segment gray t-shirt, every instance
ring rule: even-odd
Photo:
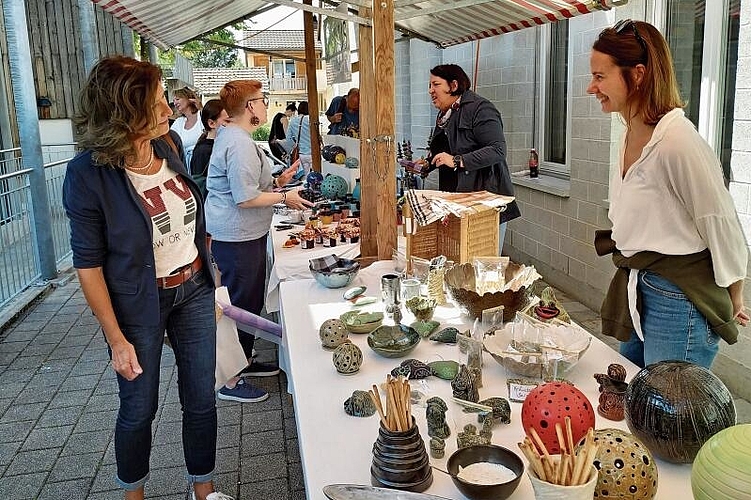
[[[218,130],[210,160],[206,182],[208,193],[205,205],[207,230],[214,240],[228,242],[241,242],[255,240],[269,232],[273,214],[273,207],[241,208],[238,204],[255,198],[263,192],[271,191],[272,185],[271,167],[265,156],[246,131],[237,126],[229,125]]]

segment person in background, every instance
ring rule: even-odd
[[[294,103],[290,103],[286,108],[284,113],[277,113],[274,117],[271,124],[268,142],[271,152],[278,158],[282,160],[286,152],[278,143],[286,138],[290,121],[297,112],[297,107]]]
[[[310,122],[310,118],[308,115],[308,104],[306,100],[299,104],[298,111],[298,115],[291,119],[287,139],[278,143],[289,153],[297,143],[299,149],[299,158],[305,177],[311,171],[312,165],[311,145]]]
[[[217,130],[226,123],[228,116],[222,104],[221,100],[217,99],[208,100],[202,109],[201,118],[202,124],[205,131],[198,140],[194,149],[190,166],[190,172],[200,189],[204,200],[207,196],[206,181],[210,158]]]
[[[506,159],[506,143],[501,115],[491,102],[470,90],[471,82],[464,70],[455,63],[435,66],[430,72],[429,93],[433,105],[439,110],[424,169],[423,176],[435,169],[439,169],[439,190],[450,192],[468,192],[484,190],[501,195],[514,196],[514,190]],[[513,201],[507,205],[500,218],[499,239],[499,254],[502,250],[507,222],[521,216],[517,203]]]
[[[267,240],[273,214],[273,205],[281,203],[291,208],[302,209],[313,205],[299,196],[298,191],[275,192],[273,188],[281,188],[293,177],[299,165],[298,161],[276,178],[271,176],[272,168],[265,155],[251,137],[252,132],[266,121],[269,99],[261,91],[261,82],[254,80],[234,80],[224,85],[220,92],[220,98],[229,116],[228,122],[217,134],[211,156],[207,180],[208,195],[206,200],[207,228],[212,237],[212,253],[221,275],[221,284],[227,287],[232,304],[258,315],[264,306]],[[220,399],[242,402],[259,402],[268,398],[267,392],[246,382],[245,377],[264,377],[278,375],[278,366],[257,361],[252,358],[255,336],[238,330],[239,339],[249,365],[217,392]]]
[[[195,500],[231,500],[229,496],[215,492],[212,480],[215,471],[217,424],[214,378],[216,355],[216,327],[213,277],[200,194],[182,162],[167,121],[171,112],[163,93],[161,69],[154,65],[120,55],[101,59],[91,71],[81,92],[79,112],[74,119],[80,144],[84,151],[69,162],[63,188],[63,203],[70,222],[70,238],[74,264],[86,301],[100,323],[116,374],[120,403],[115,428],[116,480],[128,500],[143,500],[152,446],[152,424],[158,408],[162,349],[165,331],[174,351],[182,415],[182,436],[185,461]]]
[[[349,135],[355,137],[359,136],[359,102],[360,94],[358,88],[351,88],[346,96],[336,96],[331,102],[325,114],[330,123],[328,133],[332,135]]]
[[[748,250],[731,196],[725,187],[720,163],[711,148],[684,114],[671,54],[665,39],[655,27],[645,22],[625,20],[601,32],[593,45],[590,60],[592,78],[586,92],[595,96],[605,113],[618,113],[625,124],[617,167],[610,179],[608,216],[612,224],[612,232],[599,232],[595,242],[599,255],[614,252],[613,260],[618,268],[602,307],[603,332],[622,341],[620,352],[640,367],[664,360],[685,360],[709,368],[718,352],[719,338],[734,344],[738,334],[736,323],[747,325],[749,318],[744,306],[743,288],[748,256]]]
[[[203,132],[203,128],[201,122],[201,110],[203,106],[201,101],[196,92],[188,87],[185,87],[174,91],[174,102],[175,110],[182,115],[177,118],[170,128],[179,134],[185,151],[183,161],[186,166],[190,166],[194,147]]]

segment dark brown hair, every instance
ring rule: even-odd
[[[668,44],[660,32],[651,24],[641,21],[623,20],[611,28],[604,29],[599,35],[592,48],[611,57],[616,65],[620,67],[622,75],[627,87],[629,108],[637,110],[646,124],[654,125],[667,113],[673,109],[683,107],[684,103],[680,96],[671,53]],[[642,84],[637,85],[632,77],[633,70],[641,63],[645,68]]]
[[[467,74],[461,67],[455,64],[445,64],[436,66],[430,70],[430,73],[435,76],[446,80],[449,84],[453,81],[457,81],[457,90],[450,92],[450,95],[460,95],[471,88],[471,82]]]

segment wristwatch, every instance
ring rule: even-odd
[[[455,155],[453,158],[454,171],[461,167],[462,163],[462,160],[461,155]]]

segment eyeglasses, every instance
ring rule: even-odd
[[[631,29],[632,32],[635,38],[642,48],[644,55],[644,61],[646,62],[648,53],[647,46],[645,41],[640,34],[636,26],[635,22],[630,19],[625,19],[620,21],[613,26],[613,30],[619,35],[623,34],[625,30]]]
[[[248,100],[248,103],[259,100],[263,100],[263,103],[265,107],[268,107],[270,102],[270,100],[268,96],[264,95],[263,97],[253,98]]]

